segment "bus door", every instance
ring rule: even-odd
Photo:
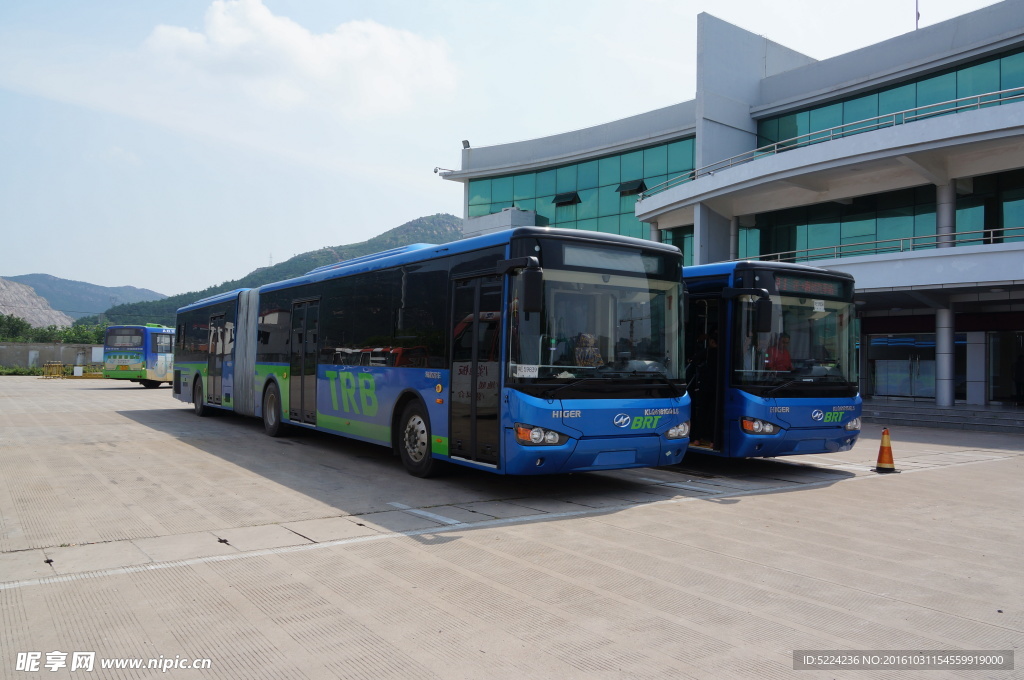
[[[222,405],[224,358],[228,344],[228,340],[225,335],[227,330],[225,317],[224,313],[210,318],[209,331],[207,379],[206,399],[208,403]]]
[[[293,302],[291,315],[292,323],[290,350],[289,408],[289,417],[292,421],[312,424],[316,424],[316,390],[319,300]]]
[[[455,457],[492,465],[499,465],[500,438],[499,403],[501,379],[500,344],[502,308],[502,277],[489,276],[455,281],[453,287],[451,390],[449,397],[450,411],[450,454]]]
[[[722,435],[723,417],[722,402],[728,378],[722,364],[729,358],[728,349],[722,346],[723,339],[728,335],[721,321],[721,306],[718,297],[704,297],[690,296],[685,345],[688,354],[686,375],[691,396],[692,421],[691,436],[691,446],[720,450],[723,446]]]

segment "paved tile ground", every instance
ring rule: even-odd
[[[233,417],[198,419],[166,390],[148,390],[107,381],[0,378],[0,678],[632,678],[1017,678],[1021,671],[794,671],[793,650],[1019,650],[1024,639],[1024,504],[1021,499],[1024,443],[1019,437],[906,428],[891,430],[898,475],[874,474],[880,428],[870,427],[853,452],[764,462],[689,458],[681,467],[518,480],[459,470],[440,480],[412,479],[387,450],[311,433],[280,441],[263,436],[259,422]],[[208,669],[102,669],[101,663],[124,659],[166,662],[209,658]],[[46,669],[47,652],[71,665],[74,652],[95,652],[94,672]],[[38,672],[18,671],[18,654],[40,653]]]

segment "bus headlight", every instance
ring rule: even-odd
[[[780,427],[772,423],[758,419],[745,417],[739,421],[744,432],[751,434],[766,435],[771,435],[780,431]]]
[[[569,438],[568,436],[553,430],[527,424],[519,423],[515,423],[516,438],[519,443],[532,446],[547,446],[560,445],[566,443]]]
[[[690,426],[690,422],[688,421],[677,425],[666,432],[666,438],[671,439],[682,439],[689,436]]]
[[[852,419],[845,424],[845,429],[849,431],[861,429],[861,419],[858,417]]]

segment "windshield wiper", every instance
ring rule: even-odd
[[[605,378],[602,378],[591,376],[578,379],[572,382],[563,384],[556,387],[553,387],[545,391],[542,396],[550,400],[554,395],[563,390],[572,387],[574,387],[586,382],[596,380],[602,380]]]
[[[671,389],[674,397],[678,398],[684,394],[679,391],[679,387],[670,380],[664,372],[639,372],[634,370],[628,373],[622,372],[584,377],[565,384],[550,388],[541,394],[543,397],[549,399],[562,390],[577,386],[589,381],[597,381],[604,382],[610,379],[639,378],[648,377],[657,377]]]
[[[784,382],[766,392],[764,396],[769,397],[778,391],[797,383],[804,382],[814,383],[814,378],[795,378]]]

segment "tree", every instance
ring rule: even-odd
[[[0,315],[0,341],[24,341],[25,337],[32,327],[27,321],[19,317],[12,315]]]

